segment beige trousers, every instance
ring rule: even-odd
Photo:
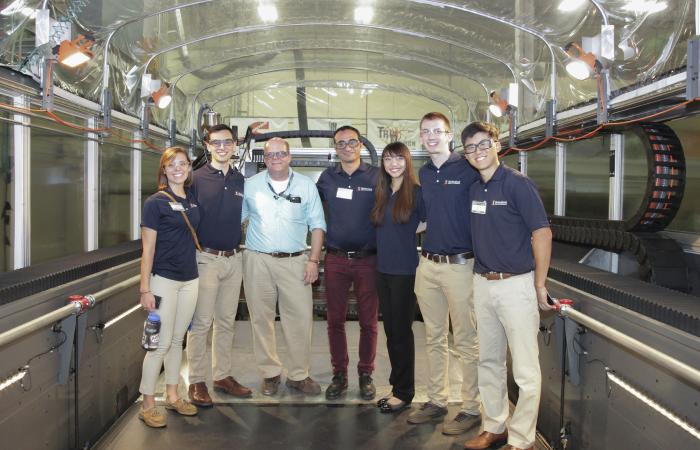
[[[282,366],[276,350],[275,321],[277,303],[279,308],[281,326],[288,351],[288,378],[294,381],[300,381],[308,377],[311,346],[313,310],[312,291],[311,285],[304,285],[303,276],[308,256],[304,254],[296,257],[276,258],[266,254],[247,250],[244,254],[244,284],[247,304],[250,314],[253,333],[253,347],[257,365],[264,378],[270,378],[281,374]]]
[[[187,342],[187,351],[190,383],[205,382],[209,370],[207,352],[208,335],[213,323],[212,350],[213,380],[220,380],[232,375],[233,359],[233,344],[235,319],[238,307],[242,277],[242,254],[238,253],[230,257],[198,252],[197,257],[199,276],[199,286],[197,304]]]
[[[475,415],[479,414],[480,403],[477,380],[477,367],[479,348],[472,300],[473,258],[466,264],[458,264],[436,263],[421,256],[415,279],[415,292],[425,325],[429,383],[427,388],[429,401],[439,406],[447,407],[449,391],[448,364],[448,337],[450,320],[452,325],[454,347],[461,360],[463,376],[461,393],[463,402],[462,411]]]
[[[157,349],[146,353],[143,363],[142,376],[139,390],[143,395],[154,395],[156,383],[162,366],[164,366],[166,384],[173,385],[178,384],[182,355],[182,342],[195,310],[197,299],[198,279],[184,282],[172,280],[155,275],[151,275],[150,286],[152,293],[162,298],[159,309],[155,311],[160,317],[161,325],[159,336],[159,344]]]
[[[479,374],[479,386],[484,408],[484,430],[494,433],[500,433],[504,431],[509,412],[507,385],[506,350],[510,348],[514,380],[519,388],[518,401],[508,427],[509,434],[508,443],[516,448],[527,448],[534,444],[541,386],[541,376],[538,355],[538,343],[539,315],[534,284],[534,273],[530,272],[503,280],[490,281],[478,275],[474,275],[475,310],[479,327],[478,332],[480,345]]]

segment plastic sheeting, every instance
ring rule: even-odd
[[[279,76],[286,83],[308,70],[325,71],[329,82],[358,82],[382,75],[379,90],[408,92],[445,102],[460,120],[469,120],[476,104],[486,101],[486,92],[500,89],[515,81],[520,84],[519,122],[524,123],[544,115],[545,101],[556,95],[558,111],[591,100],[597,95],[594,81],[578,81],[566,75],[563,65],[567,57],[563,49],[569,42],[600,34],[602,24],[614,25],[614,60],[609,63],[612,92],[653,81],[684,66],[687,40],[694,34],[693,0],[600,0],[483,0],[461,1],[397,0],[260,0],[182,0],[176,1],[154,0],[63,0],[47,2],[53,17],[73,22],[73,34],[89,32],[96,39],[95,58],[81,69],[57,69],[56,82],[69,91],[99,102],[102,88],[102,60],[108,36],[114,33],[108,49],[111,87],[115,108],[137,115],[141,107],[140,80],[144,72],[177,85],[175,117],[181,129],[188,129],[191,105],[196,97],[212,104],[219,97],[247,89],[263,93],[259,78]],[[11,67],[37,71],[32,18],[26,14],[43,2],[27,0],[4,1],[0,14],[0,61]],[[273,22],[265,22],[258,13],[259,4],[275,5],[279,17]],[[357,23],[353,17],[357,6],[373,7],[373,18],[364,24]],[[643,4],[660,8],[645,11],[633,8]],[[198,91],[215,82],[217,86],[198,96]],[[160,111],[153,116],[163,125],[164,114]],[[233,111],[221,110],[222,116],[230,116]],[[223,109],[231,102],[219,102]]]

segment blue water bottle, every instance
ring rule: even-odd
[[[144,324],[144,328],[142,338],[142,347],[147,351],[152,351],[158,349],[159,339],[159,333],[161,324],[159,315],[153,312],[150,312]]]

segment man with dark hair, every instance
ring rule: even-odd
[[[420,136],[423,147],[429,152],[430,160],[419,170],[419,175],[425,210],[421,219],[428,222],[415,282],[415,292],[425,324],[427,358],[429,379],[427,388],[429,401],[407,418],[409,423],[418,424],[441,418],[446,414],[449,390],[448,369],[448,335],[451,322],[454,348],[460,358],[462,367],[462,407],[455,418],[443,426],[442,433],[450,435],[462,434],[480,423],[479,398],[477,379],[478,343],[474,318],[472,296],[473,258],[468,209],[469,188],[478,178],[477,172],[461,157],[449,149],[453,136],[449,120],[444,114],[433,112],[425,115],[420,122]]]
[[[553,307],[548,304],[545,282],[549,266],[552,236],[546,213],[536,187],[529,178],[499,162],[498,153],[500,146],[497,127],[487,123],[475,122],[466,127],[461,135],[466,159],[480,174],[479,182],[473,184],[470,190],[471,202],[470,207],[471,229],[475,255],[474,298],[480,347],[478,371],[479,389],[483,404],[483,433],[465,443],[465,448],[476,450],[496,447],[508,441],[507,450],[532,450],[534,446],[541,382],[538,352],[539,309],[548,310]],[[517,405],[506,429],[509,412],[507,391],[506,352],[509,347],[514,379],[519,388]]]
[[[376,235],[370,220],[370,213],[374,205],[374,190],[377,181],[378,169],[361,161],[360,154],[363,147],[358,129],[350,126],[344,126],[337,129],[334,135],[335,150],[340,162],[336,167],[326,169],[319,177],[317,185],[320,196],[326,207],[328,230],[326,241],[326,255],[324,267],[328,333],[333,373],[333,379],[326,391],[327,399],[337,399],[346,392],[348,385],[347,373],[349,361],[345,328],[349,289],[352,284],[356,296],[360,327],[359,357],[358,370],[361,397],[366,400],[374,398],[376,391],[371,378],[376,353],[378,300],[376,289]]]
[[[244,177],[231,165],[236,152],[236,136],[227,125],[221,124],[210,128],[205,144],[210,156],[209,162],[195,171],[192,189],[200,207],[201,220],[197,232],[202,249],[197,255],[200,282],[199,287],[197,305],[188,337],[187,351],[189,367],[189,399],[198,406],[209,406],[213,404],[206,385],[208,371],[207,338],[213,323],[212,353],[214,389],[238,397],[250,397],[252,393],[250,389],[239,384],[232,375],[234,327],[242,279],[241,230],[241,214],[244,191]]]

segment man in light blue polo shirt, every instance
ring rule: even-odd
[[[314,182],[309,178],[290,169],[291,156],[288,143],[281,138],[272,138],[264,145],[264,159],[268,169],[246,180],[242,217],[248,221],[244,259],[244,286],[253,332],[254,354],[263,378],[261,391],[265,395],[275,395],[281,379],[282,365],[277,354],[274,322],[278,303],[281,324],[289,353],[289,364],[286,385],[307,395],[320,394],[320,386],[309,377],[309,367],[313,308],[311,284],[318,279],[318,267],[326,225],[321,201]],[[307,233],[311,231],[311,255],[305,254]]]

